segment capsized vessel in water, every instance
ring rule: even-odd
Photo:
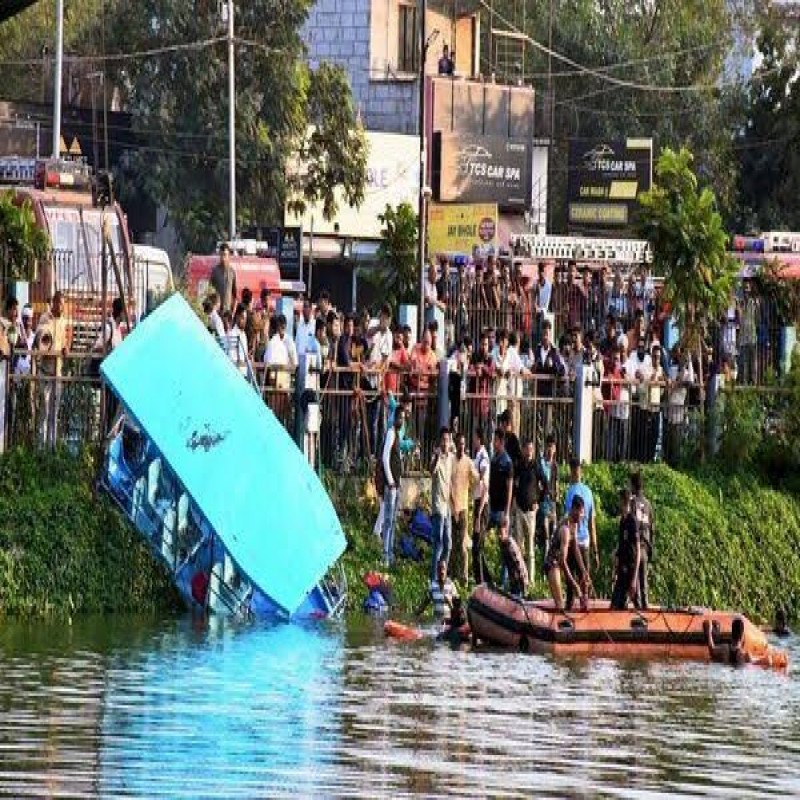
[[[180,295],[174,295],[149,316],[102,362],[101,374],[123,407],[108,446],[102,484],[168,568],[186,603],[218,613],[283,619],[335,615],[343,606],[346,591],[342,570],[336,579],[331,570],[346,547],[344,533],[326,491],[298,448],[246,378],[242,376]]]

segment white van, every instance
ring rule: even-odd
[[[165,250],[147,245],[133,244],[134,277],[137,311],[140,319],[146,314],[150,307],[168,292],[174,291],[174,282],[169,257]]]

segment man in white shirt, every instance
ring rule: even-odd
[[[230,360],[234,363],[241,374],[246,376],[248,371],[248,361],[247,356],[248,352],[246,335],[245,331],[246,317],[245,308],[241,305],[237,307],[234,318],[234,326],[227,335],[226,340],[226,350]]]
[[[209,304],[208,321],[208,327],[210,332],[216,337],[219,342],[223,341],[226,334],[224,323],[219,312],[220,306],[219,296],[213,291],[208,297],[206,302]]]
[[[267,365],[275,371],[275,389],[286,390],[290,387],[290,373],[296,370],[298,363],[297,352],[294,342],[286,335],[287,323],[286,318],[282,313],[277,320],[277,331],[270,340],[267,347],[265,358]]]
[[[440,435],[439,445],[434,452],[431,464],[432,527],[431,560],[431,581],[436,579],[438,565],[441,560],[448,565],[452,543],[452,519],[450,502],[451,498],[452,475],[454,458],[451,448],[451,438],[449,428],[443,428]]]
[[[647,407],[648,403],[647,382],[651,380],[653,372],[652,361],[644,337],[640,337],[637,347],[628,357],[625,366],[626,377],[635,384],[635,394],[632,399],[631,416],[631,459],[640,462],[646,461],[648,456],[647,439]]]
[[[393,335],[390,328],[392,312],[391,307],[387,304],[383,304],[380,310],[378,328],[368,331],[372,334],[368,344],[368,366],[370,373],[368,377],[369,385],[376,394],[370,401],[370,425],[372,441],[377,452],[378,442],[382,441],[385,413],[384,398],[379,390],[382,384],[382,377],[387,368],[393,347]]]
[[[312,309],[310,299],[304,299],[301,317],[298,323],[295,338],[296,353],[299,359],[306,351],[310,341],[315,337],[315,320],[312,316]]]
[[[114,350],[122,341],[122,335],[121,324],[124,313],[124,303],[122,299],[118,297],[113,300],[111,313],[98,337],[93,347],[94,354],[102,354],[104,351],[104,337],[107,344],[109,352]]]

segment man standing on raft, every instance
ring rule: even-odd
[[[587,605],[588,574],[577,541],[577,530],[584,516],[584,502],[581,496],[576,494],[573,498],[568,514],[553,533],[548,549],[548,554],[544,564],[544,569],[556,607],[560,610],[564,610],[561,586],[561,575],[563,571],[567,585],[566,610],[571,610],[575,595],[580,595],[582,607]],[[577,578],[570,569],[570,554],[571,552],[579,572]]]

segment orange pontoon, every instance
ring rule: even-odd
[[[730,643],[732,619],[740,615],[697,608],[671,609],[651,607],[644,611],[632,609],[621,611],[611,610],[608,601],[591,601],[588,610],[557,611],[552,601],[523,601],[483,584],[475,588],[468,602],[467,613],[473,637],[482,642],[524,651],[608,657],[665,657],[707,661],[710,657],[703,625],[708,620],[714,625],[716,644]],[[786,668],[789,662],[786,654],[771,647],[761,630],[743,617],[745,627],[744,648],[752,658],[776,668]]]

